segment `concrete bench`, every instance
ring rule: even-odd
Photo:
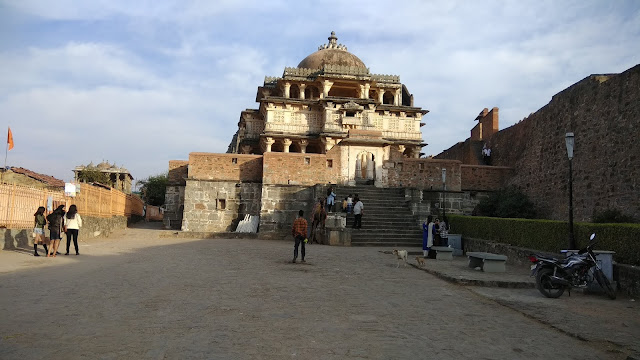
[[[449,261],[453,260],[453,253],[455,249],[453,248],[447,247],[435,246],[430,248],[432,249],[430,250],[435,250],[436,252],[436,259],[439,260],[449,260]]]
[[[469,267],[472,268],[480,267],[484,272],[505,272],[506,270],[505,265],[508,257],[504,255],[482,252],[467,252],[466,254],[469,259]]]

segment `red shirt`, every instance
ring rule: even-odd
[[[300,236],[306,237],[307,231],[307,222],[304,218],[300,217],[297,217],[293,224],[292,229],[292,234],[295,238],[296,235],[302,235]]]

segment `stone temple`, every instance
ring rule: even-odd
[[[338,198],[344,198],[348,192],[356,193],[371,189],[387,190],[399,194],[407,217],[417,223],[419,218],[430,212],[437,212],[444,204],[451,212],[464,213],[473,208],[476,192],[498,188],[510,169],[484,166],[464,166],[461,161],[420,158],[423,142],[421,130],[428,111],[414,105],[413,96],[397,75],[372,74],[362,60],[347,50],[332,31],[328,41],[294,67],[286,67],[281,77],[267,77],[257,91],[258,108],[241,112],[237,130],[226,154],[204,153],[190,153],[188,161],[172,160],[169,164],[169,183],[166,200],[165,226],[185,231],[204,232],[234,231],[239,221],[247,215],[260,216],[260,235],[286,236],[298,210],[303,209],[308,215],[316,198],[323,197],[328,186],[338,187]],[[470,179],[483,179],[483,183],[466,182],[475,189],[473,194],[461,190],[464,176]],[[486,129],[497,129],[497,114],[494,124],[486,125]],[[367,195],[387,197],[384,192]],[[446,186],[448,196],[442,196]]]

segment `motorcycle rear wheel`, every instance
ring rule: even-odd
[[[549,268],[544,268],[539,270],[536,276],[536,286],[540,293],[549,298],[559,298],[563,294],[565,290],[564,286],[553,284],[551,280],[551,276],[553,275],[553,269]]]
[[[594,274],[595,277],[598,283],[605,292],[610,299],[615,300],[616,298],[616,294],[611,284],[608,279],[604,274],[601,269],[595,269]]]

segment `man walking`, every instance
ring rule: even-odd
[[[356,196],[354,200],[355,204],[353,210],[354,215],[355,217],[353,227],[354,228],[360,229],[362,225],[361,222],[363,211],[363,204],[361,200],[360,200],[358,196]]]
[[[294,255],[292,263],[296,263],[296,260],[298,256],[298,248],[301,243],[301,262],[304,263],[305,261],[305,246],[307,230],[307,222],[303,216],[305,211],[300,210],[297,217],[293,223],[292,230],[292,234],[294,238],[295,242],[294,251]]]

